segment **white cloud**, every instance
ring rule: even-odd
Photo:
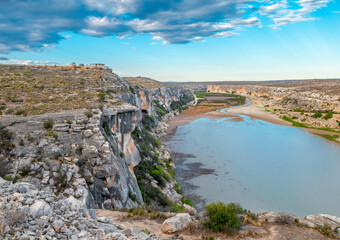
[[[97,37],[103,37],[116,36],[120,38],[128,38],[136,35],[151,34],[154,40],[159,40],[165,43],[187,43],[193,41],[200,41],[208,37],[222,37],[238,35],[238,31],[247,27],[261,27],[261,17],[269,17],[273,22],[272,28],[302,21],[310,21],[316,18],[310,15],[319,8],[325,7],[330,0],[211,0],[182,0],[170,1],[148,0],[39,0],[32,1],[20,0],[0,1],[0,53],[7,53],[13,51],[29,51],[55,47],[62,39],[68,39],[70,35],[63,36],[62,33],[74,32]]]

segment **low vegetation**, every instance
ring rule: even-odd
[[[157,181],[160,188],[164,187],[167,181],[170,181],[172,178],[172,168],[169,169],[167,165],[167,160],[159,158],[159,154],[157,151],[161,146],[161,144],[153,134],[150,129],[154,128],[156,123],[154,118],[147,115],[143,117],[141,129],[136,128],[132,133],[132,136],[140,151],[142,158],[141,163],[136,166],[134,170],[143,199],[146,204],[155,208],[168,208],[171,206],[169,202],[160,189],[152,185],[151,182],[150,176]],[[146,161],[145,158],[152,159],[152,161]]]
[[[244,212],[243,208],[237,203],[230,203],[227,205],[221,202],[217,203],[213,203],[205,206],[205,213],[207,220],[202,224],[207,228],[213,231],[218,232],[222,231],[231,234],[235,232],[240,229],[241,225],[240,219],[236,215]]]
[[[338,142],[339,136],[339,135],[322,134],[315,134],[331,141],[333,141]]]
[[[116,93],[125,92],[129,90],[124,88],[117,75],[113,74],[111,70],[91,67],[50,66],[3,65],[0,65],[0,115],[13,115],[24,116],[55,112],[62,110],[81,109],[85,109],[89,107],[98,107],[104,101]],[[111,91],[107,93],[102,89],[110,86]],[[110,104],[115,104],[113,100]],[[96,97],[97,94],[101,94],[100,96]]]
[[[291,118],[285,115],[286,116],[280,117],[284,120],[288,122],[292,123],[292,126],[306,128],[308,128],[320,130],[331,132],[338,133],[340,133],[340,131],[335,129],[322,127],[316,128],[318,127],[312,127],[306,124],[295,121]],[[326,133],[325,135],[327,135]]]
[[[336,238],[338,235],[338,231],[337,227],[336,229],[331,229],[333,228],[329,225],[325,225],[321,227],[317,226],[316,229],[323,235],[327,237]]]

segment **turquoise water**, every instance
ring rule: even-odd
[[[243,115],[244,122],[232,122],[227,119],[218,119],[214,120],[202,118],[179,127],[171,140],[166,143],[172,152],[196,155],[195,158],[185,158],[185,163],[202,163],[204,168],[215,170],[215,174],[204,175],[192,178],[188,182],[198,187],[193,191],[208,203],[220,201],[225,202],[239,202],[245,208],[255,212],[270,211],[291,213],[302,217],[306,215],[324,213],[340,216],[340,145],[325,140],[297,128],[278,125],[259,120],[253,120]],[[184,165],[178,165],[177,168],[184,168]]]

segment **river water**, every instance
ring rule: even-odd
[[[243,117],[243,122],[231,122],[229,118],[212,120],[201,118],[179,127],[176,132],[166,144],[173,153],[181,153],[181,164],[176,164],[178,173],[185,171],[187,174],[198,169],[189,167],[199,163],[203,164],[203,168],[214,170],[214,173],[201,175],[185,180],[183,176],[179,176],[179,183],[196,186],[192,191],[208,203],[221,201],[226,203],[233,202],[239,202],[245,208],[255,212],[270,211],[290,213],[302,217],[311,214],[325,213],[340,216],[340,146],[314,135],[307,133],[301,129],[273,124],[260,120],[252,120],[249,116],[236,115]]]

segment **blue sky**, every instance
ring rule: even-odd
[[[213,81],[246,80],[303,79],[312,78],[340,78],[340,2],[325,0],[268,1],[230,0],[194,1],[184,0],[160,1],[146,0],[109,0],[55,1],[39,0],[33,1],[14,0],[12,1],[0,1],[0,63],[60,64],[68,65],[72,62],[88,64],[96,62],[104,63],[112,68],[114,72],[122,76],[145,76],[164,81]]]

